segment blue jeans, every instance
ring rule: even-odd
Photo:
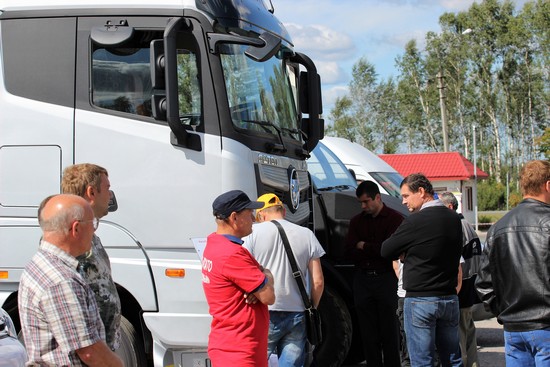
[[[546,367],[550,366],[550,328],[546,329],[521,332],[514,332],[504,331],[505,345],[506,367]]]
[[[270,311],[270,323],[268,341],[268,358],[275,352],[278,357],[278,363],[279,367],[303,367],[305,359],[306,330],[304,312],[292,312]]]
[[[404,314],[405,329],[409,356],[412,367],[432,367],[434,363],[435,346],[437,347],[442,367],[452,366],[462,367],[459,339],[458,325],[459,321],[459,310],[458,299],[456,295],[438,297],[405,297]]]

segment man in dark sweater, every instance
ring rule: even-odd
[[[383,241],[388,238],[399,226],[404,218],[401,214],[385,205],[382,201],[378,185],[372,181],[367,181],[362,182],[357,188],[356,195],[361,204],[362,212],[351,219],[346,241],[347,254],[354,262],[356,266],[353,285],[354,301],[357,314],[359,328],[361,333],[365,358],[369,367],[396,367],[400,366],[398,343],[398,327],[396,314],[397,308],[397,278],[392,266],[392,261],[381,257],[380,250]]]
[[[413,214],[406,218],[393,235],[382,244],[381,255],[392,260],[400,257],[404,263],[403,286],[406,291],[406,296],[404,308],[405,329],[411,366],[432,366],[434,362],[434,354],[436,345],[443,366],[463,366],[459,346],[458,324],[459,320],[459,308],[456,288],[462,247],[462,231],[461,220],[457,213],[451,211],[438,200],[434,200],[434,191],[430,182],[423,174],[411,174],[405,178],[401,184],[401,191],[403,202]]]

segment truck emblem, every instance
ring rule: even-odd
[[[261,154],[258,156],[258,160],[260,164],[276,166],[280,165],[277,158],[269,155]]]
[[[291,166],[290,168],[289,166],[289,177],[290,199],[292,207],[292,212],[294,212],[298,209],[300,200],[300,183],[298,177],[297,171]]]

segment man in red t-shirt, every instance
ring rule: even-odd
[[[251,233],[254,219],[252,210],[261,208],[264,204],[260,202],[252,202],[246,194],[239,190],[233,190],[218,196],[213,203],[213,213],[216,218],[217,230],[208,236],[206,247],[203,254],[202,265],[203,286],[209,307],[209,311],[213,318],[209,338],[208,353],[214,367],[267,367],[267,341],[269,326],[269,315],[267,305],[273,304],[275,300],[272,274],[268,269],[264,269],[250,254],[247,249],[243,248],[241,238]]]

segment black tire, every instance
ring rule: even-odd
[[[146,356],[142,341],[133,325],[122,315],[121,324],[121,334],[120,345],[116,352],[117,355],[122,359],[125,367],[126,366],[147,367],[148,365]]]
[[[321,315],[323,340],[321,344],[316,347],[314,351],[314,367],[337,367],[343,365],[351,345],[353,330],[351,317],[346,304],[342,298],[333,290],[329,287],[325,287],[318,309]]]

